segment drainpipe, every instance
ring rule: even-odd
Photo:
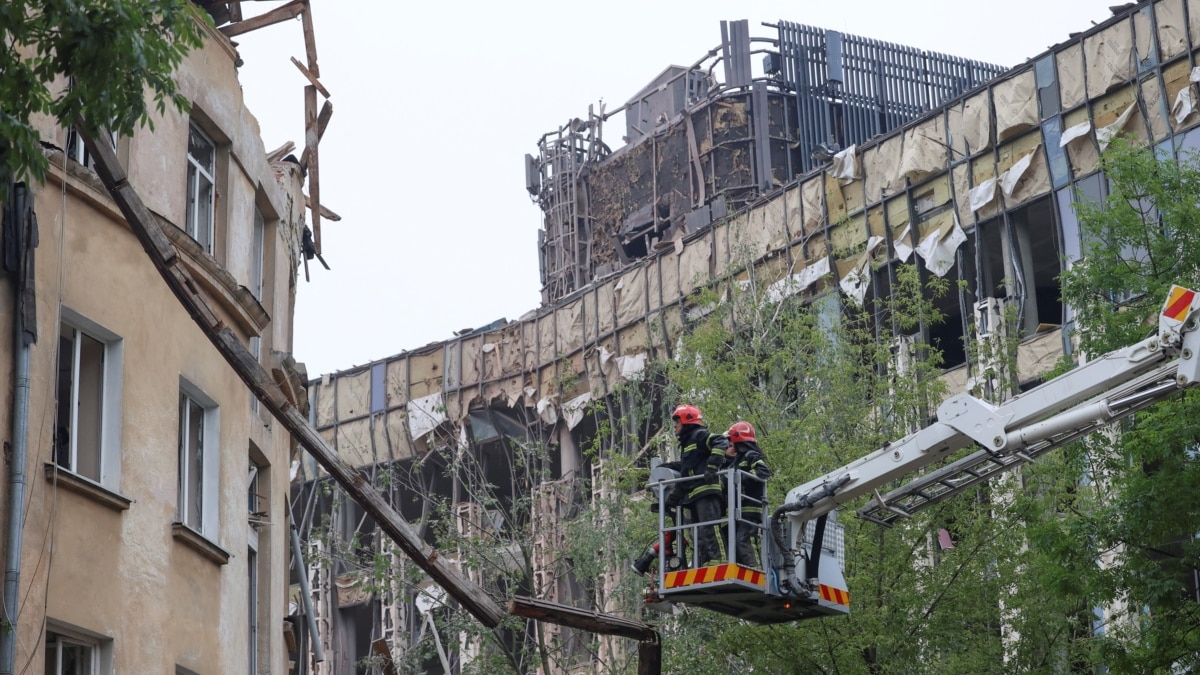
[[[291,543],[293,554],[293,562],[296,566],[300,582],[303,605],[307,619],[314,662],[320,662],[324,660],[323,650],[312,603],[312,596],[302,552],[298,531],[294,525],[290,528]],[[6,673],[2,675],[11,675],[11,673]]]
[[[9,492],[10,502],[8,514],[5,561],[4,600],[3,624],[0,628],[0,675],[12,675],[14,670],[21,554],[24,516],[23,510],[25,494],[31,347],[26,338],[22,307],[24,279],[20,271],[14,284],[14,388],[12,422],[12,448],[10,462]],[[16,217],[10,225],[26,231],[26,193],[23,187],[11,185]]]

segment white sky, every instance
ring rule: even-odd
[[[453,337],[453,331],[482,326],[501,318],[513,320],[541,305],[537,246],[540,212],[524,189],[523,155],[536,153],[536,140],[602,100],[613,110],[670,64],[690,65],[720,43],[720,20],[749,19],[752,38],[774,35],[760,23],[785,20],[1004,65],[1015,66],[1109,17],[1111,0],[1014,0],[989,4],[960,0],[841,0],[837,2],[628,2],[356,2],[312,0],[321,80],[331,94],[334,113],[320,147],[321,201],[343,218],[322,224],[323,254],[333,271],[310,261],[311,282],[299,281],[294,354],[313,378]],[[290,140],[303,149],[303,79],[288,57],[306,61],[301,26],[298,19],[236,37],[245,64],[240,71],[248,107],[259,118],[268,151]],[[605,141],[616,150],[625,126],[620,113],[605,126]],[[247,16],[270,10],[283,2],[242,3]]]

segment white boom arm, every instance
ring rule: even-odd
[[[996,406],[964,393],[951,397],[937,409],[938,421],[847,465],[791,490],[779,511],[795,523],[817,518],[852,500],[873,493],[877,497],[859,511],[860,516],[885,524],[1032,459],[1036,456],[1200,382],[1200,311],[1200,294],[1175,285],[1163,306],[1156,336],[1103,356]],[[877,491],[881,487],[976,443],[983,449],[882,497]]]

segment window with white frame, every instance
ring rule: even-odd
[[[214,244],[215,202],[215,170],[216,146],[194,123],[189,126],[188,151],[186,232],[201,245],[206,252],[212,253]]]
[[[259,610],[258,595],[259,591],[257,542],[256,540],[248,547],[247,554],[248,584],[247,598],[248,602],[248,673],[258,673],[258,616]]]
[[[46,632],[45,641],[45,665],[44,672],[48,675],[100,675],[112,672],[111,640],[61,628],[53,624]]]
[[[115,490],[119,487],[119,456],[123,341],[117,335],[63,307],[60,328],[56,391],[57,406],[54,439],[54,462],[60,467]]]
[[[181,381],[179,404],[179,442],[178,521],[192,530],[214,540],[217,528],[217,490],[219,415],[216,403],[187,381]]]
[[[73,126],[68,129],[66,149],[65,153],[67,157],[90,169],[94,169],[95,165],[95,159],[88,150],[77,128]],[[117,135],[109,131],[108,138],[111,148],[115,151],[117,148]]]
[[[261,457],[262,453],[252,441],[250,449],[247,501],[249,516],[249,526],[247,530],[247,563],[248,583],[247,592],[248,614],[248,673],[257,673],[260,660],[260,650],[264,650],[263,637],[260,629],[262,609],[267,603],[267,599],[262,596],[266,588],[261,584],[263,559],[259,554],[259,529],[269,523],[268,501],[269,480],[268,476],[269,468],[261,464],[255,457]]]

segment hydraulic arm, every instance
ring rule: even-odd
[[[679,600],[766,623],[848,613],[850,596],[842,574],[845,553],[834,512],[838,507],[863,497],[874,497],[857,511],[857,516],[886,525],[988,480],[1200,382],[1200,297],[1192,290],[1173,285],[1160,313],[1155,334],[1136,344],[1103,355],[998,405],[964,393],[950,397],[937,408],[937,422],[793,489],[764,525],[763,571],[757,576],[743,574],[740,565],[731,571],[708,568],[660,574],[656,592],[647,597],[652,600]],[[924,468],[943,462],[972,446],[977,451],[922,475],[882,495],[880,489]],[[723,574],[740,574],[742,584],[722,583]],[[735,501],[730,500],[729,528],[734,526]],[[748,584],[759,589],[749,597],[745,595]],[[751,606],[768,608],[751,613]]]

